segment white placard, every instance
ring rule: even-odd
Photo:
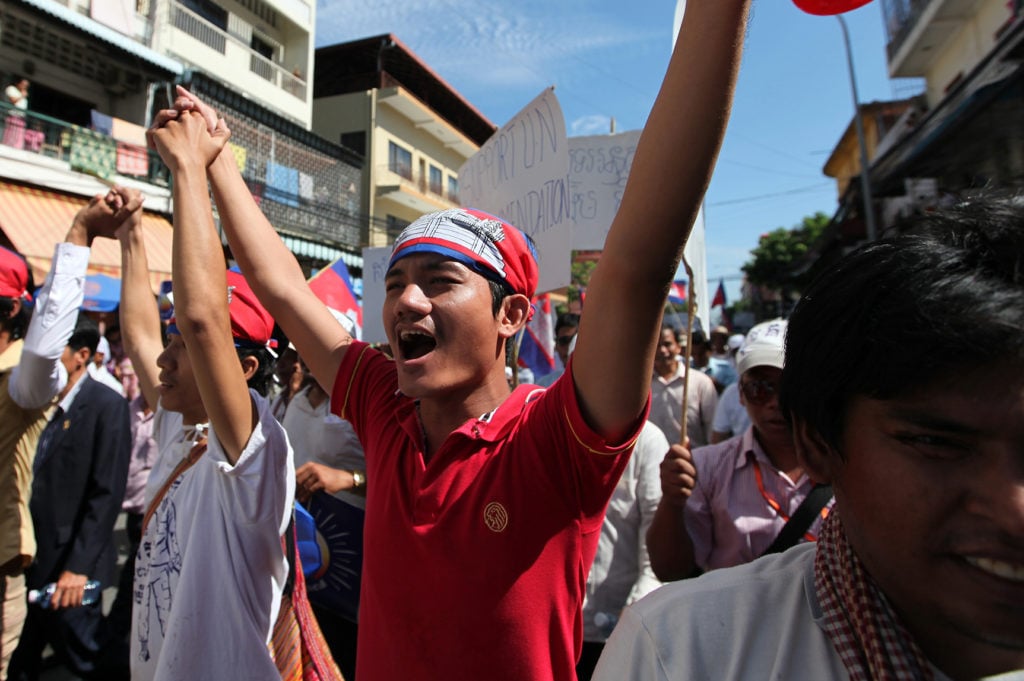
[[[386,247],[363,248],[363,319],[362,340],[369,343],[388,343],[382,320],[382,314],[385,295],[384,281],[393,247]]]
[[[569,175],[572,192],[572,214],[573,222],[572,249],[577,250],[602,250],[612,221],[619,207],[640,134],[639,130],[619,134],[576,137],[568,139],[570,160]]]
[[[462,205],[490,212],[506,220],[530,236],[539,250],[540,274],[538,293],[567,286],[570,282],[571,236],[572,228],[568,146],[564,118],[553,89],[549,87],[493,135],[459,170],[459,192]]]

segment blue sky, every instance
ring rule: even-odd
[[[317,45],[321,46],[382,33],[393,33],[495,124],[501,126],[545,87],[554,84],[570,136],[608,132],[612,117],[619,132],[643,127],[669,60],[675,0],[380,0],[318,0]],[[788,0],[755,0],[732,119],[706,201],[708,274],[713,289],[719,277],[725,277],[730,300],[738,296],[740,268],[761,234],[780,226],[793,227],[804,216],[822,210],[831,216],[836,206],[835,183],[821,173],[823,165],[853,115],[853,104],[841,31],[836,18],[805,15]],[[885,38],[879,0],[847,15],[861,102],[915,95],[915,83],[888,80],[885,59]]]

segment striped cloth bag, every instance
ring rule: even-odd
[[[295,536],[294,518],[281,542],[286,554],[291,556],[288,579],[269,647],[283,681],[344,681],[343,676],[335,663],[308,601],[304,577]]]

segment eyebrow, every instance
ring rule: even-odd
[[[964,423],[937,415],[920,407],[904,406],[891,406],[886,409],[886,416],[929,430],[968,435],[975,435],[981,432],[981,429],[969,426]]]

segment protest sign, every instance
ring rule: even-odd
[[[569,174],[572,198],[571,214],[573,219],[572,248],[576,250],[602,250],[612,221],[618,209],[641,131],[632,131],[619,134],[569,138]]]
[[[565,125],[562,111],[552,88],[548,88],[493,135],[459,170],[460,199],[463,205],[489,212],[508,221],[531,237],[538,247],[540,270],[538,293],[559,288],[570,284],[571,233],[571,198],[568,173],[569,157]]]
[[[363,248],[363,329],[362,340],[371,343],[388,343],[382,321],[382,314],[385,295],[384,281],[393,247],[386,247]]]

